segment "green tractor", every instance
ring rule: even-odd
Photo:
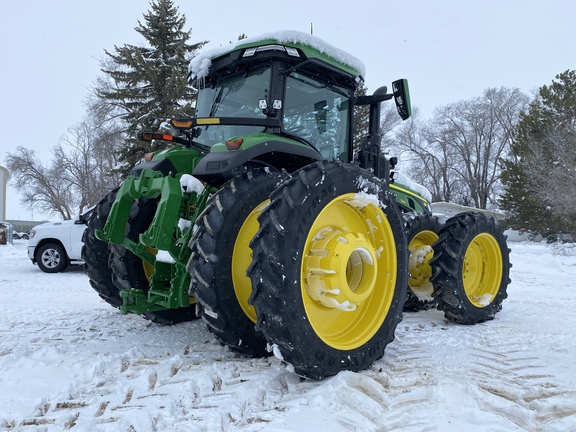
[[[494,219],[479,212],[461,213],[441,226],[432,214],[428,197],[394,179],[395,159],[383,156],[379,131],[381,102],[393,99],[403,120],[412,115],[407,80],[393,81],[390,93],[384,86],[370,96],[354,97],[364,74],[362,62],[310,35],[297,32],[280,32],[241,42],[233,48],[202,53],[190,63],[190,82],[198,90],[195,117],[170,120],[174,133],[144,133],[140,138],[180,144],[146,157],[120,186],[97,205],[85,231],[83,255],[90,284],[104,300],[125,312],[140,314],[153,321],[169,324],[201,317],[217,340],[236,352],[252,356],[278,355],[300,375],[318,380],[343,370],[364,370],[384,354],[385,347],[391,342],[404,310],[417,310],[432,302],[452,321],[471,324],[492,319],[506,296],[510,266],[505,237]],[[353,149],[351,125],[355,106],[370,106],[369,133],[357,152]]]

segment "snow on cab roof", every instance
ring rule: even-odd
[[[265,41],[273,40],[281,44],[297,44],[309,46],[323,54],[331,57],[335,60],[356,70],[362,78],[365,76],[365,66],[360,60],[341,49],[327,43],[321,39],[312,35],[297,31],[287,30],[283,31],[267,32],[255,37],[242,39],[235,44],[202,51],[190,61],[189,71],[192,78],[203,78],[208,74],[212,59],[219,56],[236,49],[240,46]]]

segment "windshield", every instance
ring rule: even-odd
[[[338,159],[347,162],[348,155],[350,98],[347,90],[321,82],[306,74],[294,71],[287,77],[284,108],[284,131],[303,138],[315,146],[326,160],[334,160]]]
[[[212,86],[200,89],[197,97],[196,110],[196,117],[233,117],[256,118],[267,118],[259,107],[259,100],[267,98],[270,86],[271,70],[270,66],[264,66],[245,73],[227,77],[219,81]],[[209,147],[215,144],[240,135],[255,133],[264,131],[264,127],[259,126],[217,125],[195,127],[195,142]]]

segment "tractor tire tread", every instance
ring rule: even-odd
[[[95,231],[103,228],[109,214],[118,189],[114,189],[109,193],[99,202],[87,221],[87,227],[84,232],[82,237],[83,245],[81,255],[84,262],[84,272],[89,277],[89,282],[92,287],[104,301],[118,309],[122,303],[122,299],[119,294],[119,290],[112,280],[111,273],[108,265],[110,253],[109,244],[96,238]]]

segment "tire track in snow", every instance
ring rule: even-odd
[[[555,423],[563,418],[576,415],[576,407],[571,403],[560,402],[560,400],[576,400],[576,391],[565,390],[556,377],[547,373],[547,369],[540,358],[528,356],[522,351],[510,347],[509,352],[501,349],[497,352],[478,349],[475,355],[480,360],[475,362],[476,367],[471,370],[479,389],[494,396],[481,398],[483,408],[501,414],[521,427],[528,428],[534,423],[539,430],[546,431],[553,430]],[[527,418],[531,420],[530,424],[525,423]]]
[[[576,407],[570,401],[576,400],[576,390],[562,384],[561,378],[553,375],[547,366],[545,353],[539,353],[529,348],[517,349],[518,337],[510,334],[510,329],[496,320],[475,326],[462,326],[445,321],[438,311],[428,311],[407,315],[397,331],[397,340],[389,346],[385,356],[372,367],[371,375],[376,379],[384,373],[387,393],[390,397],[390,415],[385,415],[384,419],[390,430],[396,429],[420,431],[425,430],[430,421],[423,406],[438,401],[445,405],[446,400],[454,399],[455,412],[438,414],[446,417],[446,425],[453,423],[460,409],[462,418],[468,417],[473,423],[476,418],[490,424],[490,416],[502,418],[509,422],[511,430],[548,431],[565,431],[562,420],[576,415]]]
[[[369,370],[358,373],[345,372],[321,382],[304,381],[289,373],[276,358],[254,360],[237,356],[212,341],[182,347],[181,352],[152,356],[144,349],[134,349],[120,354],[98,351],[87,365],[87,372],[64,392],[49,396],[37,405],[35,414],[20,421],[19,426],[45,426],[48,432],[73,428],[98,431],[184,429],[192,424],[199,429],[219,431],[231,428],[256,431],[292,419],[297,415],[313,417],[319,413],[332,412],[334,429],[341,431],[376,431],[385,430],[426,431],[430,424],[442,423],[430,420],[430,402],[445,406],[447,401],[462,412],[437,414],[446,418],[446,425],[454,425],[453,415],[481,424],[495,417],[508,421],[509,430],[562,431],[562,420],[575,414],[574,408],[565,401],[576,399],[548,370],[544,361],[530,349],[516,348],[517,337],[505,336],[511,330],[501,327],[497,321],[471,327],[447,323],[437,311],[406,315],[397,332],[397,340],[388,347],[384,357]],[[124,330],[109,323],[108,313],[95,318],[100,322],[83,329],[71,324],[47,325],[41,335],[29,335],[29,350],[42,350],[66,340],[88,347],[124,335]],[[145,324],[132,325],[124,323],[131,316],[121,316],[122,324],[146,336],[156,329]],[[92,328],[108,328],[102,335]],[[202,324],[192,323],[190,329],[202,328]],[[198,340],[207,339],[201,329]],[[180,331],[176,326],[168,332]]]
[[[291,373],[276,359],[249,359],[239,357],[213,343],[196,348],[189,354],[168,359],[145,357],[137,350],[119,357],[110,356],[98,359],[92,371],[68,392],[52,396],[43,403],[43,407],[36,417],[27,418],[21,424],[51,425],[48,430],[65,430],[71,426],[84,430],[110,431],[123,430],[141,431],[170,429],[175,430],[190,428],[191,423],[196,429],[215,431],[237,429],[256,431],[270,425],[300,421],[301,416],[322,418],[327,410],[334,413],[331,424],[337,431],[381,431],[383,412],[389,408],[389,398],[386,393],[386,381],[380,373],[378,379],[371,378],[368,372],[359,373],[345,372],[320,382],[304,380]],[[207,371],[206,364],[211,362],[213,366]],[[150,412],[156,413],[154,418],[148,417]],[[287,418],[282,417],[284,412],[289,412]],[[238,400],[238,394],[243,394],[242,400]],[[317,427],[326,426],[325,421]]]
[[[287,389],[286,376],[290,374],[274,359],[246,359],[229,352],[214,343],[187,355],[164,358],[149,358],[142,356],[137,349],[127,355],[100,358],[87,376],[67,392],[49,397],[36,411],[36,415],[24,419],[13,426],[40,425],[50,425],[51,430],[66,430],[77,426],[81,430],[115,431],[122,430],[147,431],[184,428],[194,425],[200,430],[224,430],[231,425],[243,426],[265,424],[273,419],[283,408],[279,402]],[[238,387],[242,387],[243,400],[237,401]],[[211,362],[213,367],[206,374],[206,364]],[[150,417],[150,412],[156,413],[154,417]]]

